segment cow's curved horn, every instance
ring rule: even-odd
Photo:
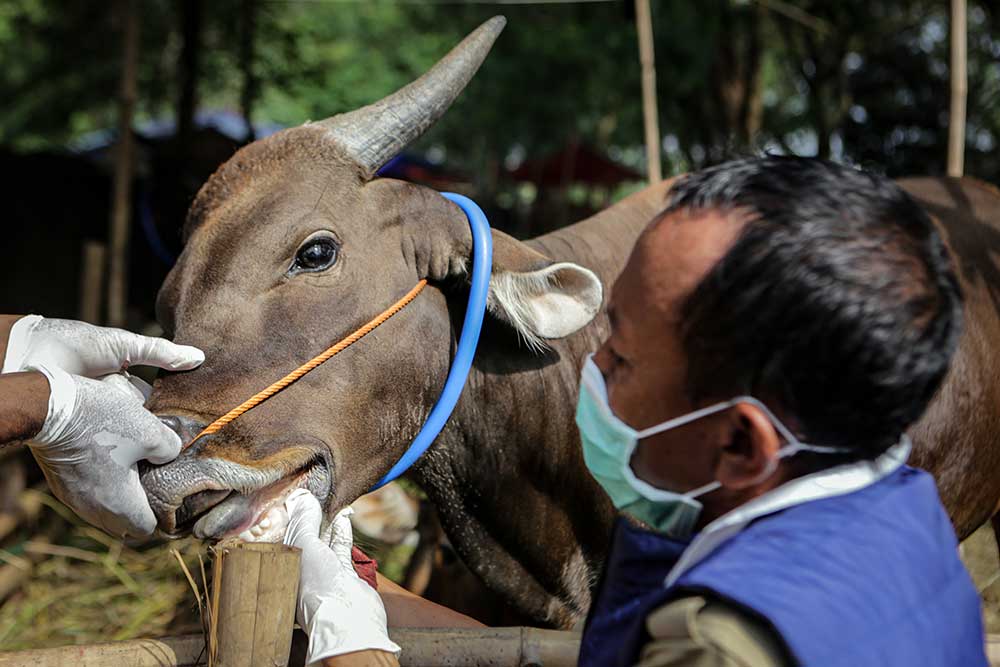
[[[337,115],[318,123],[327,129],[332,136],[363,168],[369,177],[440,118],[473,77],[506,23],[504,16],[495,16],[482,24],[420,78],[394,93],[372,104],[353,111]]]

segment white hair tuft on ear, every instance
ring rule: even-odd
[[[565,337],[585,326],[596,316],[602,303],[603,287],[597,276],[590,270],[569,262],[559,262],[539,270],[528,272],[504,272],[496,274],[491,278],[488,305],[491,311],[511,324],[530,348],[540,350],[546,347],[545,340]]]

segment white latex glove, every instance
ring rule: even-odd
[[[143,381],[118,373],[96,380],[70,374],[57,367],[38,366],[38,370],[48,378],[50,391],[46,420],[41,430],[28,444],[55,495],[85,520],[117,537],[128,536],[142,537],[150,535],[156,527],[156,520],[140,482],[136,463],[143,458],[159,464],[174,460],[181,450],[180,437],[142,406],[149,389]]]
[[[385,610],[379,594],[358,576],[354,569],[351,555],[353,539],[349,517],[351,508],[344,509],[334,518],[330,543],[320,538],[323,513],[318,500],[306,489],[297,489],[284,501],[289,521],[283,543],[301,549],[301,572],[296,619],[309,637],[307,663],[311,664],[326,658],[363,650],[380,650],[399,655],[400,649],[388,636]]]
[[[11,328],[2,370],[3,373],[31,370],[39,366],[61,369],[73,375],[95,378],[119,371],[130,366],[147,365],[173,371],[190,370],[204,362],[204,353],[191,346],[178,345],[164,339],[144,336],[120,329],[100,327],[73,320],[43,318],[37,315],[30,315],[17,320]]]

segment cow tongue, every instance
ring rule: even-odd
[[[192,529],[193,534],[200,539],[219,539],[255,529],[260,529],[253,532],[254,541],[280,541],[288,520],[283,506],[285,498],[294,490],[306,484],[309,474],[307,470],[295,477],[283,479],[248,495],[235,492],[210,510],[195,523]],[[275,508],[280,508],[280,513],[276,514],[269,511]],[[262,519],[267,519],[267,525],[259,525]]]
[[[228,533],[237,532],[253,519],[254,508],[252,496],[234,493],[214,507],[197,521],[193,527],[192,532],[198,539],[217,539]]]

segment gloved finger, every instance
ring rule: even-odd
[[[145,397],[139,388],[138,388],[131,383],[129,377],[124,373],[113,373],[98,378],[104,385],[110,387],[136,401],[141,405],[145,402]]]
[[[353,506],[349,505],[343,509],[335,516],[329,519],[324,516],[321,529],[320,538],[324,544],[331,545],[334,543],[338,517],[342,515],[349,518],[355,514],[355,510]],[[353,532],[353,523],[352,530]]]
[[[322,518],[322,510],[318,500],[307,489],[296,489],[284,500],[289,519],[288,527],[283,541],[287,545],[295,545],[305,539],[318,537]]]
[[[196,347],[184,345],[179,345],[165,339],[145,336],[128,332],[122,331],[120,339],[123,356],[131,365],[146,365],[174,371],[190,370],[200,365],[205,359],[204,353]]]
[[[182,443],[179,435],[161,422],[158,418],[147,411],[145,414],[155,421],[156,429],[155,435],[148,444],[145,457],[151,463],[161,465],[174,460],[181,453]]]
[[[350,506],[339,512],[334,519],[332,525],[332,532],[330,544],[331,549],[335,552],[342,563],[352,563],[353,536],[352,527],[349,517],[353,512]]]
[[[126,536],[149,537],[155,530],[157,521],[140,482],[136,467],[132,466],[125,477],[117,476],[112,480],[101,480],[99,493],[75,491],[58,479],[53,479],[51,471],[43,467],[50,489],[57,498],[86,521],[113,536],[120,539]]]
[[[121,510],[116,516],[117,520],[116,530],[121,531],[115,535],[120,538],[125,537],[143,538],[151,536],[157,527],[157,520],[148,502],[145,492],[140,483],[137,471],[130,475],[121,497]]]
[[[165,464],[175,459],[180,454],[182,443],[179,435],[167,426],[157,417],[140,405],[136,405],[130,416],[134,421],[135,432],[141,435],[139,458],[147,460],[155,464]]]

